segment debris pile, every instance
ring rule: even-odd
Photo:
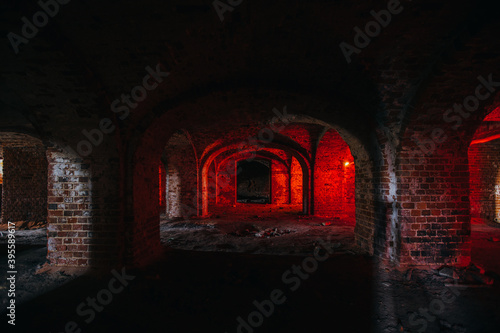
[[[469,266],[462,268],[443,267],[438,270],[438,275],[449,278],[454,280],[454,284],[461,284],[465,286],[480,285],[492,285],[495,279],[483,269],[472,263]]]
[[[281,230],[277,228],[269,228],[255,234],[255,237],[264,238],[277,237],[294,232],[295,231],[289,230],[291,229]]]
[[[263,238],[278,237],[287,234],[295,232],[294,230],[286,229],[270,228],[263,230],[251,229],[247,229],[240,231],[240,230],[233,232],[229,234],[234,236],[241,237],[252,237]]]

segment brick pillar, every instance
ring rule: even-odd
[[[302,169],[300,164],[296,158],[292,158],[291,167],[290,165],[291,171],[291,204],[303,204],[303,176]]]
[[[52,264],[67,266],[96,266],[101,267],[116,264],[124,255],[125,250],[117,245],[124,243],[124,234],[123,229],[119,223],[120,215],[119,210],[118,179],[119,179],[117,159],[105,153],[93,152],[92,159],[86,160],[56,148],[47,149],[48,171],[48,259]],[[158,207],[158,191],[155,196]],[[155,165],[157,173],[159,167]]]
[[[271,192],[272,190],[271,198],[273,204],[284,204],[288,203],[289,197],[289,172],[287,167],[281,163],[275,160],[271,160]]]
[[[172,219],[176,218],[181,217],[181,193],[180,195],[181,187],[181,181],[179,172],[175,166],[170,163],[167,168],[167,174],[166,189],[167,193],[166,208],[166,212],[167,218]]]
[[[217,190],[218,194],[217,203],[220,205],[231,206],[236,204],[236,161],[230,158],[225,161],[219,166],[217,174]]]
[[[417,157],[410,155],[406,149],[401,154],[400,165],[398,173],[400,180],[399,190],[401,194],[399,214],[401,225],[401,241],[400,262],[404,265],[439,265],[443,264],[460,265],[467,265],[470,261],[471,252],[469,194],[469,179],[467,149],[453,144],[437,148],[434,153]]]
[[[198,171],[196,156],[192,145],[188,137],[184,134],[177,134],[169,143],[165,150],[165,155],[168,161],[167,166],[168,179],[167,184],[168,199],[167,202],[167,216],[170,218],[187,218],[194,215],[197,215]]]
[[[208,185],[207,189],[208,203],[209,206],[213,206],[217,204],[217,180],[216,171],[217,165],[216,161],[213,161],[210,165],[208,173]]]
[[[48,254],[48,258],[53,265],[85,266],[90,264],[90,256],[92,232],[91,208],[92,200],[92,188],[90,166],[79,158],[73,157],[55,148],[49,148],[47,152],[48,166]]]

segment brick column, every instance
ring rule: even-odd
[[[90,247],[92,235],[92,222],[91,218],[92,190],[90,166],[78,158],[70,156],[57,149],[49,148],[47,152],[48,166],[48,258],[51,263],[56,265],[79,266],[90,265]]]
[[[467,151],[456,146],[442,147],[431,155],[419,158],[411,157],[406,150],[402,152],[399,174],[400,183],[399,187],[401,208],[399,212],[401,227],[401,241],[400,262],[404,265],[439,265],[443,264],[466,265],[470,262],[471,252],[469,194],[469,179]]]

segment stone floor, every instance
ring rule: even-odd
[[[256,254],[295,255],[311,255],[320,240],[338,244],[338,251],[348,254],[360,253],[354,245],[354,223],[345,219],[321,218],[297,214],[297,209],[280,209],[267,204],[263,207],[254,208],[250,211],[244,209],[244,206],[233,211],[215,211],[210,219],[200,219],[184,221],[170,221],[162,219],[160,227],[162,243],[170,248],[182,250],[229,252]]]

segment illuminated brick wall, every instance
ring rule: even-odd
[[[291,204],[302,204],[303,200],[303,174],[302,169],[299,163],[296,158],[293,158],[291,165]]]
[[[288,203],[289,197],[289,177],[287,167],[281,163],[275,160],[271,160],[271,189],[272,193],[271,196],[273,204],[284,204]]]
[[[354,192],[355,188],[354,181],[355,168],[352,156],[348,146],[335,130],[329,130],[324,135],[317,149],[314,177],[314,213],[319,216],[344,218],[347,217],[354,218]]]

